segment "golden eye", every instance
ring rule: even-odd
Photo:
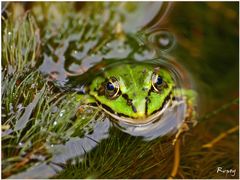
[[[105,94],[107,98],[114,99],[118,97],[119,95],[119,84],[116,78],[112,77],[106,82],[105,87]]]
[[[165,82],[164,82],[162,77],[160,75],[153,73],[152,78],[152,85],[154,89],[156,92],[160,92],[164,86]]]

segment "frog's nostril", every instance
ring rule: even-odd
[[[137,110],[135,106],[133,104],[132,106],[132,110],[136,113],[137,113]]]

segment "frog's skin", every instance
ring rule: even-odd
[[[178,99],[180,98],[185,99],[188,105],[192,106],[195,94],[190,90],[178,89],[171,73],[162,67],[157,66],[150,64],[122,64],[106,70],[99,76],[94,79],[89,86],[87,102],[90,104],[95,104],[116,120],[122,121],[133,124],[145,124],[154,120],[160,117],[162,113]]]

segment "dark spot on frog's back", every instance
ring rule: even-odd
[[[168,88],[168,84],[166,83],[165,82],[163,86],[165,87],[163,88]]]
[[[149,89],[145,87],[144,88],[143,86],[142,91],[147,91]]]
[[[145,101],[145,115],[147,115],[148,107],[148,105],[151,101],[148,96],[147,98],[146,96]]]
[[[98,96],[101,96],[105,94],[105,91],[104,86],[100,86],[100,88],[98,89],[94,88],[96,89],[93,90],[98,92]]]
[[[122,94],[122,97],[127,100],[128,99],[129,99],[127,94]]]
[[[127,105],[132,107],[133,112],[135,112],[136,114],[137,110],[136,108],[133,104],[132,101],[133,100],[129,98],[127,94],[122,94],[122,96],[125,100],[126,98],[127,104]],[[136,95],[136,94],[135,93],[135,95]]]

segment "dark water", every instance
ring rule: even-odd
[[[238,172],[234,175],[223,173],[217,173],[218,168],[238,170],[238,136],[236,132],[223,139],[212,148],[208,149],[200,148],[222,133],[238,125],[238,105],[230,102],[238,97],[239,84],[238,74],[239,70],[238,3],[221,3],[215,2],[193,3],[169,3],[153,2],[151,3],[131,3],[127,5],[121,4],[114,5],[107,3],[92,16],[90,12],[86,7],[93,8],[89,3],[75,3],[67,6],[63,4],[57,3],[47,6],[40,3],[23,3],[23,12],[28,9],[32,10],[40,31],[42,46],[38,64],[39,70],[46,80],[52,81],[63,92],[76,91],[81,92],[84,85],[108,66],[124,60],[140,63],[156,58],[174,66],[179,71],[185,87],[193,88],[198,94],[198,103],[199,121],[198,125],[189,131],[184,138],[181,149],[181,157],[178,178],[238,178]],[[83,136],[79,136],[80,128],[67,140],[63,143],[49,143],[48,150],[52,155],[50,162],[42,162],[18,174],[9,177],[14,178],[46,178],[54,176],[56,178],[168,178],[171,170],[173,159],[173,149],[165,139],[146,142],[140,138],[132,137],[118,130],[104,114],[94,109],[90,109],[86,114],[86,119],[96,112],[89,130],[87,127]],[[16,13],[17,5],[12,3],[9,9]],[[230,104],[225,110],[214,112],[223,106]],[[84,19],[76,13],[84,13]],[[59,14],[55,8],[60,10],[64,15]],[[38,11],[47,7],[44,12]],[[67,112],[63,108],[62,115]],[[64,5],[68,8],[64,10]],[[78,24],[88,24],[83,26]]]

